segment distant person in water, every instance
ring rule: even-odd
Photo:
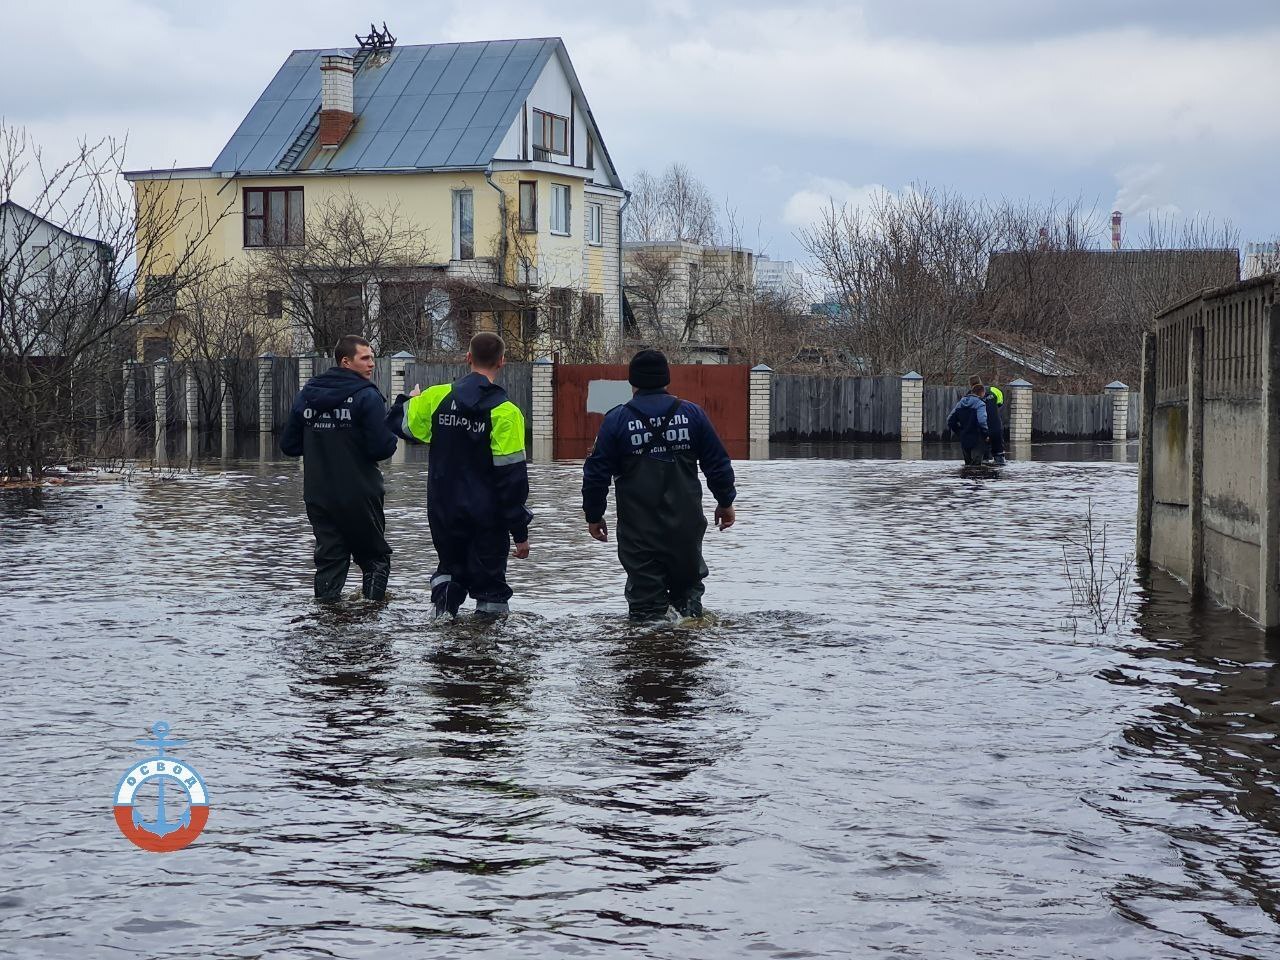
[[[960,441],[966,466],[980,466],[983,462],[989,430],[986,405],[983,399],[986,391],[979,378],[971,377],[969,392],[955,405],[947,419],[947,429]]]
[[[321,601],[339,600],[353,556],[363,573],[362,594],[368,600],[383,600],[387,586],[392,550],[385,540],[384,483],[377,462],[392,456],[398,439],[385,423],[385,400],[372,379],[375,359],[368,340],[354,334],[341,337],[334,350],[335,366],[308,381],[296,397],[280,441],[283,454],[304,459],[304,500],[315,538],[314,596]]]
[[[994,386],[987,386],[982,398],[986,407],[989,439],[989,446],[984,456],[984,462],[991,462],[997,466],[1004,466],[1006,462],[1004,454],[1002,415],[1001,411],[1004,401],[1003,391]],[[970,378],[970,388],[981,383],[981,379],[975,376]]]
[[[592,451],[584,464],[583,507],[590,536],[603,543],[609,537],[604,515],[611,481],[616,485],[618,556],[627,574],[625,593],[632,621],[661,620],[672,608],[678,616],[696,617],[702,614],[703,579],[709,574],[702,556],[702,543],[707,524],[702,505],[702,487],[697,473],[700,466],[717,504],[713,515],[720,531],[735,524],[735,476],[728,454],[705,412],[697,404],[672,396],[667,389],[671,378],[667,357],[657,350],[642,350],[632,358],[628,372],[634,399],[607,412]]]

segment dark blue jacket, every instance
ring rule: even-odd
[[[665,434],[653,447],[649,456],[670,461],[678,457],[696,459],[718,504],[727,507],[736,499],[735,478],[730,459],[706,414],[697,404],[683,399]],[[583,507],[587,522],[598,522],[603,518],[611,480],[620,474],[624,457],[638,455],[649,437],[649,424],[642,423],[628,405],[623,404],[606,413],[592,452],[584,464]],[[673,397],[665,390],[648,390],[637,393],[631,402],[652,421],[661,419],[671,407]]]
[[[386,426],[384,400],[375,383],[348,369],[334,367],[308,381],[296,397],[280,441],[281,451],[287,455],[304,457],[304,500],[309,503],[337,506],[384,496],[383,477],[376,463],[390,456],[396,449],[396,437]]]
[[[972,449],[981,445],[988,435],[987,407],[983,400],[970,392],[962,397],[951,412],[947,420],[947,429],[958,438],[963,448]]]

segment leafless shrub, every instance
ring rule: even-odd
[[[196,197],[166,196],[163,178],[131,196],[123,177],[126,143],[109,138],[81,142],[75,154],[61,161],[50,160],[24,129],[0,123],[0,419],[6,424],[2,454],[6,473],[36,476],[73,454],[83,432],[111,405],[114,387],[120,382],[121,359],[133,356],[134,327],[141,318],[170,311],[175,296],[215,266],[204,256],[205,242],[227,212]]]
[[[1075,537],[1067,537],[1063,549],[1064,568],[1070,589],[1075,612],[1073,619],[1077,625],[1083,618],[1100,634],[1124,623],[1129,617],[1131,601],[1130,596],[1134,556],[1131,552],[1123,552],[1118,560],[1110,541],[1107,521],[1096,523],[1090,499],[1080,532]]]

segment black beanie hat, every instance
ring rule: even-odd
[[[648,348],[637,353],[630,362],[628,379],[630,384],[639,389],[653,389],[667,386],[671,380],[668,360],[662,352]]]

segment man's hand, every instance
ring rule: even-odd
[[[608,533],[607,526],[603,518],[600,522],[588,523],[588,531],[591,537],[600,542],[608,542]]]
[[[415,384],[413,389],[408,396],[415,397],[421,395],[421,389],[420,384]]]
[[[734,525],[736,518],[736,512],[734,506],[731,505],[727,506],[717,506],[714,513],[714,517],[717,527],[722,531]]]
[[[515,559],[528,559],[530,552],[530,548],[527,540],[522,542],[514,544],[512,555]]]

